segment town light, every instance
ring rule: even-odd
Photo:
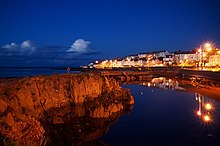
[[[208,42],[204,44],[205,48],[210,48],[212,46],[211,43]]]
[[[205,61],[208,59],[204,57],[206,57],[206,53],[210,52],[211,51],[212,51],[213,44],[209,42],[205,42],[207,43],[203,43],[202,46],[201,44],[199,50],[198,51],[200,54],[200,59],[199,66],[200,64],[202,68],[205,67]]]
[[[211,51],[213,46],[212,45],[212,44],[208,42],[204,44],[205,49],[209,52]]]
[[[205,104],[205,107],[207,110],[211,110],[212,109],[212,105],[210,103],[206,103],[208,104]]]
[[[213,48],[209,47],[205,49],[208,51],[209,53],[212,49]]]

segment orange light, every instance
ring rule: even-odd
[[[197,111],[197,115],[200,116],[201,116],[201,111],[199,111],[201,110]]]
[[[198,49],[198,52],[201,53],[203,51],[200,49]]]
[[[208,104],[205,104],[205,107],[207,110],[211,110],[212,109],[212,105],[210,103],[206,103]]]
[[[203,119],[205,122],[209,122],[211,119],[209,115],[205,115],[203,118]]]
[[[210,47],[208,47],[207,50],[209,52],[213,49]]]
[[[208,42],[204,44],[205,48],[207,48],[211,47],[211,43]]]

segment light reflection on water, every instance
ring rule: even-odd
[[[159,78],[154,78],[150,81],[146,82],[142,82],[139,84],[145,86],[149,87],[153,87],[165,89],[180,90],[184,90],[184,88],[180,87],[178,81],[174,79],[168,79],[164,77],[157,77]]]
[[[133,84],[124,85],[123,88],[130,88],[132,94],[135,100],[135,104],[132,111],[127,115],[121,116],[116,125],[112,126],[107,134],[100,139],[108,145],[185,145],[207,145],[220,146],[220,102],[211,99],[198,93],[186,92],[184,88],[180,87],[178,81],[174,79],[168,79],[160,77],[161,78],[155,78],[150,81]]]

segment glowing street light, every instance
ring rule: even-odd
[[[199,46],[201,47],[198,49],[198,51],[200,54],[200,59],[201,65],[202,67],[206,64],[204,64],[204,59],[206,56],[205,52],[208,51],[206,52],[210,52],[212,50],[213,44],[209,42],[207,42],[205,43]]]
[[[209,52],[212,50],[212,44],[208,42],[204,44],[205,49]]]
[[[213,51],[212,50],[212,49],[213,48],[209,47],[205,49],[209,52]]]
[[[210,48],[212,46],[211,43],[208,42],[204,44],[205,48]]]

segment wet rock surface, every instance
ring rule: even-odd
[[[54,138],[50,134],[55,135],[61,129],[65,133],[63,129],[69,129],[73,126],[73,130],[71,130],[73,137],[68,144],[75,142],[79,139],[87,141],[94,141],[97,137],[90,133],[98,133],[95,135],[101,135],[105,129],[100,131],[95,130],[100,126],[90,126],[93,125],[89,119],[101,121],[109,121],[109,118],[116,114],[129,109],[134,103],[133,97],[130,94],[129,90],[123,89],[120,87],[114,79],[109,79],[91,74],[73,74],[71,75],[60,75],[42,76],[8,79],[1,79],[0,86],[0,124],[1,144],[13,142],[25,145],[43,145],[54,144],[53,140]],[[93,127],[93,131],[86,134],[84,137],[78,133],[83,133],[84,129],[77,129],[74,125],[78,123],[85,123],[82,121],[88,121],[84,124],[88,127],[89,126]],[[50,131],[47,127],[51,127],[57,129]],[[111,122],[105,126],[107,130],[112,122]],[[118,119],[114,117],[111,119]]]
[[[192,81],[192,85],[195,86],[199,86],[204,87],[209,86],[214,87],[218,87],[219,89],[220,85],[220,80],[207,79],[203,78],[196,77],[192,77],[187,80],[190,80]]]

